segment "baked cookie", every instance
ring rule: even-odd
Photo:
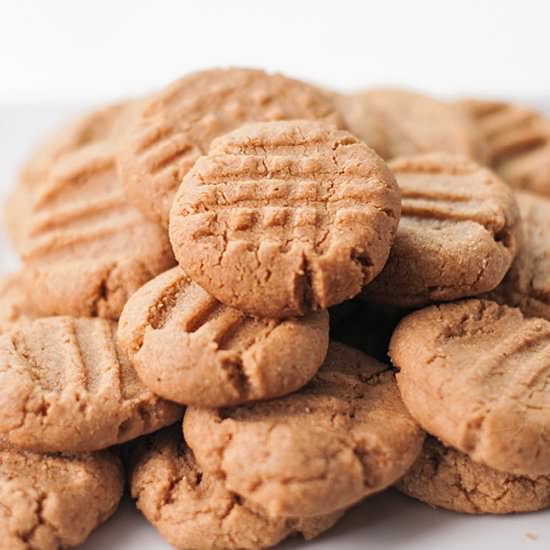
[[[392,160],[389,165],[396,177],[402,193],[402,215],[390,256],[382,272],[363,292],[367,299],[401,307],[419,306],[438,301],[449,301],[486,292],[495,288],[502,280],[516,255],[521,239],[521,228],[519,211],[511,190],[489,170],[461,157],[442,154],[430,154]]]
[[[285,317],[304,314],[339,303],[354,296],[377,275],[386,261],[399,219],[400,207],[399,192],[394,179],[384,163],[373,151],[350,134],[326,123],[307,121],[283,121],[245,126],[214,141],[208,155],[200,158],[184,179],[174,202],[170,220],[170,238],[176,258],[189,276],[223,303],[261,317]]]
[[[120,319],[118,331],[118,342],[133,364],[141,380],[158,395],[183,404],[204,407],[219,407],[240,404],[248,401],[271,398],[296,391],[313,377],[325,359],[328,345],[329,322],[327,311],[320,311],[299,319],[277,320],[257,319],[247,316],[238,310],[223,305],[192,281],[180,268],[176,267],[158,276],[136,292],[125,306]]]
[[[423,428],[449,445],[467,454],[474,460],[501,471],[517,475],[536,476],[549,473],[550,467],[550,443],[548,437],[550,426],[550,322],[536,318],[525,318],[519,309],[503,306],[491,301],[474,299],[427,308],[409,315],[398,325],[390,343],[390,354],[393,364],[400,369],[397,380],[404,403]]]
[[[83,543],[94,529],[112,515],[118,506],[124,488],[124,474],[119,460],[112,453],[104,452],[76,456],[42,455],[17,450],[0,443],[0,539],[2,548],[12,550],[55,550],[77,546]]]
[[[208,70],[191,74],[177,81],[147,101],[129,126],[118,157],[119,172],[131,203],[138,208],[150,219],[167,227],[171,205],[182,179],[201,155],[206,154],[213,139],[237,128],[246,123],[290,119],[321,119],[339,123],[340,119],[330,99],[313,86],[275,74],[268,74],[259,70],[233,68]]]
[[[480,160],[486,159],[483,143],[479,139],[470,120],[464,113],[450,105],[411,91],[399,89],[372,89],[354,94],[339,96],[335,101],[348,129],[370,146],[384,159],[433,152],[442,152],[460,155]]]
[[[0,277],[0,333],[7,330],[17,322],[36,317],[36,313],[33,306],[29,300],[23,282],[19,273],[5,275]]]
[[[518,306],[526,315],[540,317],[550,320],[550,200],[525,192],[517,192],[516,197],[521,214],[524,236],[524,242],[511,268],[500,285],[490,294],[491,298],[511,306]]]
[[[98,316],[116,320],[129,296],[155,275],[173,266],[174,261],[166,233],[160,227],[145,219],[139,211],[128,205],[116,173],[112,144],[101,143],[76,152],[57,164],[47,184],[38,191],[21,252],[24,265],[22,273],[29,297],[41,315]]]
[[[508,183],[514,187],[550,196],[550,122],[537,112],[523,106],[499,101],[465,100],[458,104],[475,119],[478,133],[487,145],[489,160],[496,172]]]
[[[223,480],[202,471],[197,464],[192,452],[182,440],[181,431],[178,427],[159,432],[143,442],[131,454],[130,484],[132,495],[137,501],[137,506],[170,544],[183,550],[254,550],[273,546],[289,536],[300,534],[307,540],[314,538],[335,524],[344,512],[334,512],[325,516],[306,518],[292,518],[270,517],[259,508],[226,489]]]
[[[203,471],[225,480],[226,488],[267,511],[272,516],[317,516],[346,508],[368,495],[381,490],[393,483],[407,471],[419,454],[423,439],[423,433],[401,402],[392,372],[384,365],[356,350],[337,343],[331,343],[326,361],[314,379],[298,392],[278,399],[231,408],[215,410],[188,408],[184,418],[184,436]]]
[[[516,476],[498,471],[473,461],[465,454],[445,446],[430,436],[425,441],[422,453],[412,468],[396,485],[400,491],[427,504],[458,512],[474,514],[504,514],[518,512],[531,512],[550,507],[550,475],[532,476]]]
[[[16,325],[0,336],[0,435],[13,445],[38,452],[86,452],[104,448],[127,441],[172,423],[182,416],[181,408],[158,397],[141,384],[131,364],[115,346],[116,323],[101,319],[50,317]]]

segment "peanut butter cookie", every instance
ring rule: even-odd
[[[33,306],[30,302],[19,272],[0,277],[0,334],[10,328],[16,322],[36,317],[36,313]]]
[[[13,445],[38,452],[86,452],[104,448],[132,439],[170,424],[182,416],[181,407],[159,398],[142,385],[130,363],[114,344],[116,323],[101,319],[54,317],[39,319],[14,326],[0,336],[0,435]]]
[[[550,469],[550,343],[550,322],[536,318],[525,318],[520,310],[484,300],[469,300],[460,302],[429,307],[408,316],[398,325],[390,344],[390,355],[395,366],[400,369],[397,380],[404,403],[423,428],[449,445],[467,454],[475,461],[509,474],[529,476],[546,475]]]
[[[412,468],[397,484],[397,488],[402,492],[427,504],[458,512],[474,514],[505,514],[517,512],[531,512],[550,507],[550,475],[530,476],[516,476],[498,471],[473,461],[465,454],[445,446],[430,436],[425,441],[422,453]]]
[[[119,171],[130,201],[150,219],[167,227],[171,204],[182,179],[199,157],[207,152],[213,139],[250,122],[298,119],[321,119],[339,123],[340,119],[331,100],[315,87],[277,74],[268,74],[259,70],[230,68],[209,70],[195,73],[177,81],[145,103],[129,128],[118,158]]]
[[[238,404],[254,400],[272,398],[298,390],[313,377],[323,362],[327,353],[329,325],[327,311],[321,311],[300,319],[278,320],[256,319],[221,304],[188,278],[180,268],[176,267],[156,277],[133,295],[125,306],[119,322],[118,342],[130,359],[142,381],[156,394],[183,404],[204,407],[218,407]]]
[[[400,210],[399,192],[394,179],[384,163],[372,150],[349,133],[325,123],[308,121],[283,121],[245,126],[214,141],[207,156],[201,157],[184,179],[174,202],[170,220],[170,238],[176,258],[191,278],[221,302],[260,317],[285,317],[304,314],[339,303],[354,296],[377,275],[386,261],[398,222]]]
[[[431,154],[392,160],[389,165],[396,177],[402,193],[402,215],[390,256],[381,274],[363,292],[367,299],[401,307],[419,306],[438,301],[449,301],[486,292],[498,286],[511,265],[521,242],[521,227],[518,207],[510,189],[489,170],[461,157],[441,154]]]
[[[184,435],[202,471],[224,480],[226,488],[267,511],[272,516],[318,516],[346,508],[366,496],[392,484],[407,471],[419,454],[424,435],[402,404],[392,371],[384,365],[358,351],[337,343],[331,343],[326,361],[312,382],[296,393],[277,399],[231,408],[215,410],[188,408],[184,420]]]
[[[253,550],[274,546],[287,537],[300,534],[307,540],[314,538],[335,524],[344,512],[334,512],[325,516],[306,518],[269,517],[264,511],[226,489],[223,480],[202,471],[198,466],[192,452],[182,440],[180,427],[160,432],[146,439],[131,455],[130,487],[138,507],[171,545],[182,550]]]

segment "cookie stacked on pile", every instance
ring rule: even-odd
[[[194,73],[151,96],[95,111],[54,135],[28,162],[7,205],[7,227],[22,260],[22,271],[3,280],[0,297],[0,477],[15,488],[0,492],[0,531],[14,548],[57,548],[75,546],[116,509],[124,481],[119,455],[125,458],[129,483],[138,507],[168,542],[181,549],[267,548],[296,533],[310,540],[335,524],[346,510],[367,496],[391,486],[430,504],[471,513],[529,511],[550,506],[549,392],[550,366],[549,200],[530,192],[550,194],[550,131],[543,117],[514,105],[474,101],[446,104],[406,91],[376,90],[350,96],[330,94],[302,82],[256,70],[228,69]]]

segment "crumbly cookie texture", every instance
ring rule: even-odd
[[[20,274],[18,273],[13,273],[8,275],[0,276],[0,334],[12,327],[14,323],[34,318],[36,317],[36,311],[33,304],[30,301]]]
[[[396,230],[400,212],[399,191],[392,175],[384,163],[372,150],[349,133],[325,123],[308,121],[285,121],[245,126],[214,141],[208,155],[200,158],[184,179],[174,202],[170,223],[170,238],[175,256],[188,275],[221,302],[260,317],[287,317],[325,308],[353,297],[380,272],[387,258]]]
[[[318,89],[308,84],[276,74],[269,74],[258,70],[240,69],[215,69],[195,73],[177,81],[145,102],[128,127],[118,158],[119,172],[131,203],[138,208],[150,219],[167,227],[171,205],[181,180],[201,155],[206,153],[213,139],[250,122],[299,119],[320,119],[342,124],[331,99]]]
[[[130,484],[132,495],[136,500],[138,508],[168,542],[175,547],[184,550],[254,550],[273,546],[289,536],[300,534],[308,541],[334,525],[344,513],[339,511],[324,516],[308,518],[292,518],[270,517],[261,509],[226,489],[223,480],[200,470],[192,452],[182,440],[181,430],[178,426],[158,433],[142,441],[138,447],[131,452]]]
[[[116,172],[112,144],[99,143],[64,158],[51,174],[48,184],[41,187],[36,196],[21,252],[24,265],[22,273],[29,297],[41,315],[98,316],[116,320],[129,297],[148,280],[175,264],[167,236],[161,228],[145,219],[139,211],[128,205]]]
[[[550,507],[550,475],[530,476],[516,476],[498,471],[473,461],[465,454],[445,446],[434,438],[430,437],[425,440],[422,453],[412,468],[396,485],[400,491],[427,504],[458,512],[474,514],[505,514],[517,512],[531,512]]]
[[[132,362],[142,381],[157,394],[182,404],[206,407],[219,407],[233,405],[255,400],[272,398],[298,390],[314,376],[322,364],[327,352],[329,325],[327,311],[320,311],[298,319],[274,320],[252,318],[233,308],[223,305],[192,281],[180,268],[176,267],[158,276],[135,293],[126,305],[119,321],[118,342]]]
[[[335,102],[348,128],[386,160],[401,156],[406,156],[425,153],[440,152],[461,155],[482,161],[486,159],[485,143],[479,139],[475,127],[468,116],[453,106],[408,90],[396,89],[372,89],[349,95],[336,96]]]
[[[17,324],[0,336],[0,434],[13,445],[40,452],[86,452],[104,448],[132,439],[170,424],[182,416],[181,408],[156,396],[141,383],[129,362],[114,344],[116,323],[101,319],[53,317]]]
[[[517,306],[527,315],[541,317],[550,320],[550,200],[527,192],[517,192],[516,197],[521,213],[524,236],[524,241],[512,266],[499,287],[490,294],[491,298],[511,306]]]
[[[331,343],[326,361],[314,379],[300,391],[285,397],[238,407],[215,410],[188,408],[184,418],[184,435],[203,471],[225,480],[226,488],[267,511],[272,516],[318,516],[348,507],[367,495],[383,489],[394,482],[408,470],[419,454],[423,439],[423,433],[407,411],[400,399],[393,375],[386,366],[353,349],[337,343]]]
[[[442,154],[429,154],[393,160],[388,165],[395,175],[402,194],[402,214],[395,241],[388,260],[381,274],[365,289],[364,294],[367,299],[401,307],[421,306],[438,301],[448,301],[480,294],[494,289],[502,280],[511,265],[520,245],[522,236],[519,210],[511,190],[494,173],[465,158]]]
[[[479,134],[487,145],[489,162],[500,176],[513,187],[544,195],[550,196],[550,122],[540,114],[524,106],[498,101],[464,100],[458,103],[462,109],[471,115],[475,122]]]
[[[485,300],[468,300],[424,309],[407,316],[398,326],[390,343],[390,355],[395,366],[400,369],[397,380],[404,403],[423,428],[449,445],[467,454],[474,460],[501,471],[517,475],[535,476],[547,474],[550,461],[550,446],[547,435],[550,428],[550,386],[547,381],[550,365],[550,322],[539,318],[526,318],[520,310]]]
[[[17,450],[0,442],[0,536],[2,548],[13,550],[56,550],[75,547],[83,543],[94,529],[112,515],[118,506],[124,488],[124,474],[119,459],[107,451],[84,455],[41,455]]]

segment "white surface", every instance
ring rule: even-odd
[[[391,550],[396,548],[410,550],[483,550],[494,548],[501,550],[524,550],[548,549],[550,545],[550,510],[540,513],[501,517],[475,517],[435,510],[392,491],[367,499],[363,504],[348,512],[344,519],[332,530],[319,539],[306,544],[300,539],[293,539],[280,546],[280,550],[295,550],[306,547],[312,550]],[[50,105],[30,107],[16,106],[12,107],[0,106],[0,190],[4,193],[15,176],[16,168],[28,153],[30,146],[59,120],[76,111],[76,107]],[[127,498],[115,516],[92,535],[86,544],[82,546],[83,550],[166,550],[170,548],[136,510]],[[0,242],[0,266],[3,270],[15,265],[14,256],[5,243]]]
[[[524,97],[550,96],[550,73],[548,69],[550,4],[547,0],[462,0],[454,2],[435,0],[369,0],[275,0],[266,2],[250,0],[203,0],[192,2],[177,0],[0,0],[0,101],[91,100],[131,94],[157,87],[191,70],[220,65],[260,66],[344,89],[368,85],[398,83],[445,95],[467,92]]]

